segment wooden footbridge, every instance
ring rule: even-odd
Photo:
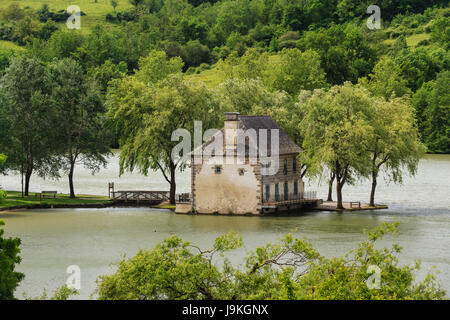
[[[153,191],[131,190],[127,190],[125,191],[116,191],[112,192],[112,198],[115,202],[119,202],[154,205],[159,204],[165,201],[170,201],[170,196],[168,191]]]
[[[110,198],[119,203],[140,204],[150,205],[154,205],[159,204],[165,201],[170,201],[170,191],[155,191],[133,190],[128,190],[114,191],[114,183],[109,183],[109,188],[108,193]]]

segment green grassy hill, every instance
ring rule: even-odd
[[[99,23],[105,23],[106,14],[114,12],[113,8],[110,3],[110,0],[97,0],[97,4],[94,0],[19,0],[21,1],[13,0],[0,0],[0,11],[12,4],[17,4],[22,8],[28,8],[35,11],[43,6],[43,4],[47,4],[52,11],[66,10],[71,5],[76,5],[80,7],[81,11],[87,15],[81,17],[81,28],[85,27],[89,28]],[[132,7],[128,0],[119,0],[119,4],[115,11],[121,11],[126,10]]]
[[[384,44],[393,44],[398,37],[404,36],[408,46],[411,47],[430,47],[430,42],[431,27],[436,19],[443,17],[448,17],[450,14],[450,8],[432,9],[422,14],[418,14],[400,17],[398,19],[394,19],[390,25],[380,31],[383,35],[385,39]]]
[[[0,40],[0,50],[24,50],[24,48],[19,46],[16,44],[10,41]]]

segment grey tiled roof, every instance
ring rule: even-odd
[[[259,129],[265,129],[269,130],[274,129],[279,129],[279,154],[289,154],[298,153],[302,150],[280,127],[271,117],[266,115],[260,116],[252,116],[240,115],[239,119],[244,129],[255,129],[259,136]],[[268,131],[268,145],[267,147],[270,154],[270,146],[271,142],[270,137],[270,131]]]
[[[270,116],[246,116],[240,115],[239,117],[240,123],[239,127],[244,130],[253,129],[256,131],[256,135],[258,140],[253,146],[259,146],[259,129],[267,129],[267,155],[270,156],[271,154],[271,136],[270,129],[279,129],[279,151],[278,151],[280,155],[287,154],[296,154],[302,151],[302,150],[280,127]],[[203,149],[214,141],[213,137],[201,145],[202,150]],[[246,146],[244,150],[245,150],[245,154],[248,155],[249,149],[248,138],[245,142]],[[219,132],[224,136],[224,129],[222,128]]]

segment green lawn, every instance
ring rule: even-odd
[[[3,40],[0,40],[0,50],[24,50],[24,48],[19,46],[12,42]]]
[[[76,5],[80,7],[81,11],[87,15],[81,17],[81,30],[86,32],[89,31],[82,27],[90,28],[98,23],[106,24],[105,18],[107,13],[113,13],[114,11],[110,3],[110,0],[97,0],[96,4],[94,0],[18,0],[0,0],[0,11],[5,8],[14,3],[19,5],[20,7],[24,8],[28,7],[34,10],[39,9],[45,2],[52,11],[65,10],[71,5]],[[119,4],[115,11],[123,11],[132,7],[128,0],[118,0]]]
[[[69,198],[69,195],[65,194],[57,194],[56,198],[46,198],[41,200],[38,195],[36,198],[35,193],[32,193],[27,197],[22,198],[20,192],[14,191],[8,191],[8,195],[4,203],[0,203],[0,208],[3,208],[15,206],[32,205],[36,205],[40,204],[47,205],[61,204],[68,205],[79,205],[98,204],[102,204],[110,202],[108,197],[101,196],[83,195],[79,195],[74,199]]]
[[[224,81],[225,81],[225,75],[221,72],[219,72],[213,65],[212,69],[207,70],[203,71],[198,74],[187,75],[188,79],[195,81],[203,82],[208,88],[213,88],[215,87]]]
[[[411,47],[415,47],[423,40],[429,40],[430,38],[430,34],[426,33],[419,33],[417,34],[413,34],[405,38],[408,46]],[[392,44],[397,40],[395,39],[387,39],[383,41],[386,44]],[[429,47],[429,45],[425,46],[423,47]]]
[[[216,87],[227,79],[225,73],[217,69],[217,64],[211,66],[211,68],[203,71],[197,74],[192,74],[187,76],[188,79],[195,81],[203,82],[206,86],[211,89]],[[271,62],[276,62],[281,58],[277,55],[270,55],[269,58]]]
[[[408,46],[413,47],[417,46],[422,40],[429,40],[430,38],[430,34],[424,33],[417,33],[419,34],[414,34],[410,36],[407,37],[406,40]]]

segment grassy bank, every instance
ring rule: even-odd
[[[21,51],[26,50],[22,47],[21,47],[14,43],[10,41],[0,40],[0,50],[8,50],[17,51]]]
[[[69,194],[57,194],[56,198],[51,198],[47,197],[41,200],[39,196],[31,192],[29,196],[22,198],[21,196],[21,192],[13,191],[8,191],[8,195],[4,202],[0,204],[0,210],[11,209],[15,207],[23,208],[21,207],[30,208],[37,207],[60,206],[77,206],[102,205],[106,204],[111,203],[108,197],[101,196],[83,195],[78,195],[76,199],[69,198]]]
[[[0,11],[3,10],[12,4],[17,4],[21,7],[33,12],[34,13],[41,8],[43,4],[47,4],[52,11],[66,10],[71,5],[76,5],[80,7],[81,11],[87,15],[81,17],[81,27],[82,32],[89,32],[90,28],[98,24],[105,24],[106,22],[106,14],[115,12],[111,4],[110,0],[97,0],[97,3],[93,0],[54,0],[50,1],[46,0],[23,0],[19,1],[15,0],[2,0],[0,3]],[[116,10],[117,12],[129,10],[132,6],[128,0],[121,0]],[[65,26],[65,22],[57,24],[61,26]],[[108,25],[113,26],[112,24],[106,24]]]

